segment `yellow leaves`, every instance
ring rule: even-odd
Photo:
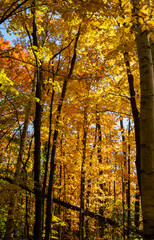
[[[46,5],[42,5],[44,4],[40,5],[36,12],[38,19],[40,17],[48,11],[48,6]]]
[[[124,21],[124,22],[128,24],[129,23],[130,23],[132,19],[130,18],[132,17],[126,17]]]
[[[44,27],[40,25],[39,26],[37,29],[38,34],[41,35],[41,34],[44,30]]]
[[[140,10],[140,15],[143,15],[145,18],[145,16],[150,14],[151,13],[151,9],[146,5],[144,5]]]
[[[138,21],[141,27],[142,32],[146,30],[148,31],[154,28],[154,21],[148,17],[144,18],[143,17],[139,17]]]
[[[150,14],[151,16],[151,9],[146,5],[145,5],[139,10],[138,17],[139,15],[138,21],[141,27],[142,32],[146,30],[148,30],[148,31],[153,28],[154,25],[153,20],[152,21]]]
[[[121,3],[122,8],[124,5],[128,3],[128,0],[122,0]]]
[[[131,26],[132,24],[132,17],[130,16],[126,16],[124,17],[118,16],[116,20],[117,20],[118,23],[122,26]]]
[[[35,46],[31,47],[29,49],[31,53],[31,54],[35,54],[35,55],[37,58],[39,65],[41,65],[41,60],[48,61],[52,58],[53,55],[52,52],[49,47],[45,47],[44,45],[44,47],[40,46],[39,47]]]
[[[139,23],[142,24],[145,22],[143,20],[140,16],[139,21]]]
[[[0,90],[4,91],[5,92],[9,92],[13,94],[18,95],[19,93],[17,89],[15,88],[13,83],[6,75],[6,74],[3,69],[0,69]]]

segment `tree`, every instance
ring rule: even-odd
[[[137,15],[138,26],[137,29],[136,41],[138,53],[140,74],[141,96],[141,110],[140,117],[141,151],[141,187],[142,207],[144,226],[144,239],[154,239],[154,216],[153,205],[154,189],[153,182],[154,172],[153,174],[154,151],[153,147],[154,141],[154,133],[153,126],[154,118],[153,120],[154,106],[154,98],[153,96],[154,92],[153,81],[154,83],[153,52],[153,44],[151,44],[149,34],[149,28],[143,27],[142,24],[144,20],[144,14],[149,17],[149,22],[151,18],[150,15],[151,10],[150,9],[150,1],[146,1],[137,11],[138,6],[136,3],[134,4],[135,12]]]

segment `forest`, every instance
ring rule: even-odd
[[[53,239],[64,240],[147,240],[154,239],[154,17],[154,2],[150,0],[2,0],[0,6],[0,240],[49,240]]]

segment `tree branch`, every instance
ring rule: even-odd
[[[13,6],[14,4],[18,2],[19,1],[16,1],[13,3],[11,5],[6,11],[3,15],[0,20],[0,25],[2,23],[10,17],[12,16],[15,11],[28,1],[29,0],[24,0],[24,1],[16,6],[15,9],[13,9],[8,15],[7,13]]]

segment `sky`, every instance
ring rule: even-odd
[[[11,42],[11,45],[14,45],[13,40],[17,38],[14,34],[11,33],[11,35],[6,32],[6,29],[4,25],[2,23],[0,26],[0,31],[3,36],[5,40],[7,40]]]

